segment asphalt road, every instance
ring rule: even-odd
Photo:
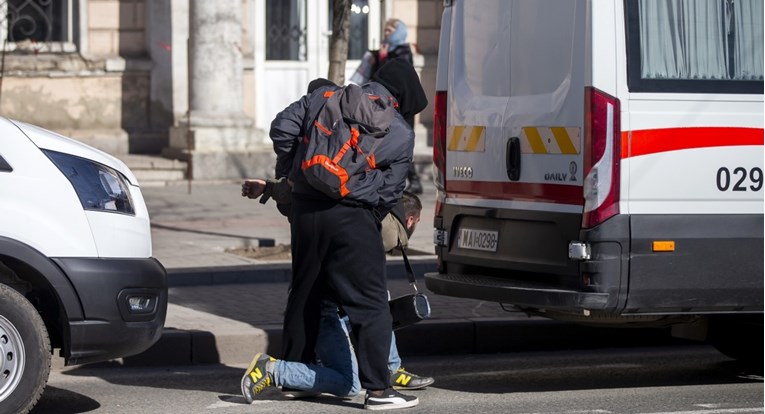
[[[762,367],[748,368],[739,365],[706,345],[665,347],[604,349],[597,350],[420,357],[408,359],[407,370],[434,376],[437,383],[428,389],[416,392],[420,399],[420,406],[401,412],[413,413],[546,413],[575,414],[590,413],[735,414],[763,412],[763,388]],[[154,368],[102,367],[77,367],[52,373],[48,387],[33,413],[222,413],[359,413],[364,401],[360,396],[348,401],[330,397],[299,401],[285,401],[277,394],[247,406],[239,393],[239,381],[245,366],[198,365],[185,367]]]

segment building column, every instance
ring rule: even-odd
[[[263,141],[257,139],[252,120],[243,113],[243,71],[241,14],[242,10],[241,0],[190,0],[189,9],[188,71],[189,109],[186,115],[170,133],[170,147],[165,154],[185,159],[190,162],[192,179],[218,179],[241,178],[251,176],[263,176],[272,170],[252,158],[254,152],[263,153]]]

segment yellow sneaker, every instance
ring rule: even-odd
[[[403,390],[412,390],[421,389],[433,384],[435,380],[431,377],[425,377],[414,374],[407,371],[402,367],[391,374],[390,384],[394,389]]]
[[[276,359],[266,354],[260,353],[256,354],[249,367],[242,378],[241,383],[241,389],[244,397],[249,405],[254,401],[255,397],[268,387],[274,386],[273,369],[273,365],[276,361]],[[269,370],[269,363],[271,363],[271,370]]]

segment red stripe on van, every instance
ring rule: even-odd
[[[722,127],[688,127],[686,128],[673,128],[630,131],[622,132],[622,158],[626,158],[656,153],[688,149],[726,146],[763,145],[763,128]]]
[[[448,180],[446,184],[447,197],[466,198],[546,202],[558,204],[583,205],[582,186],[572,185],[530,183],[508,182]]]

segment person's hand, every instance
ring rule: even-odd
[[[389,45],[387,43],[383,43],[380,48],[378,52],[378,59],[381,63],[383,61],[387,58]]]
[[[259,197],[264,193],[266,185],[266,181],[259,179],[252,179],[250,180],[245,180],[242,186],[242,196],[246,197],[251,199]]]

